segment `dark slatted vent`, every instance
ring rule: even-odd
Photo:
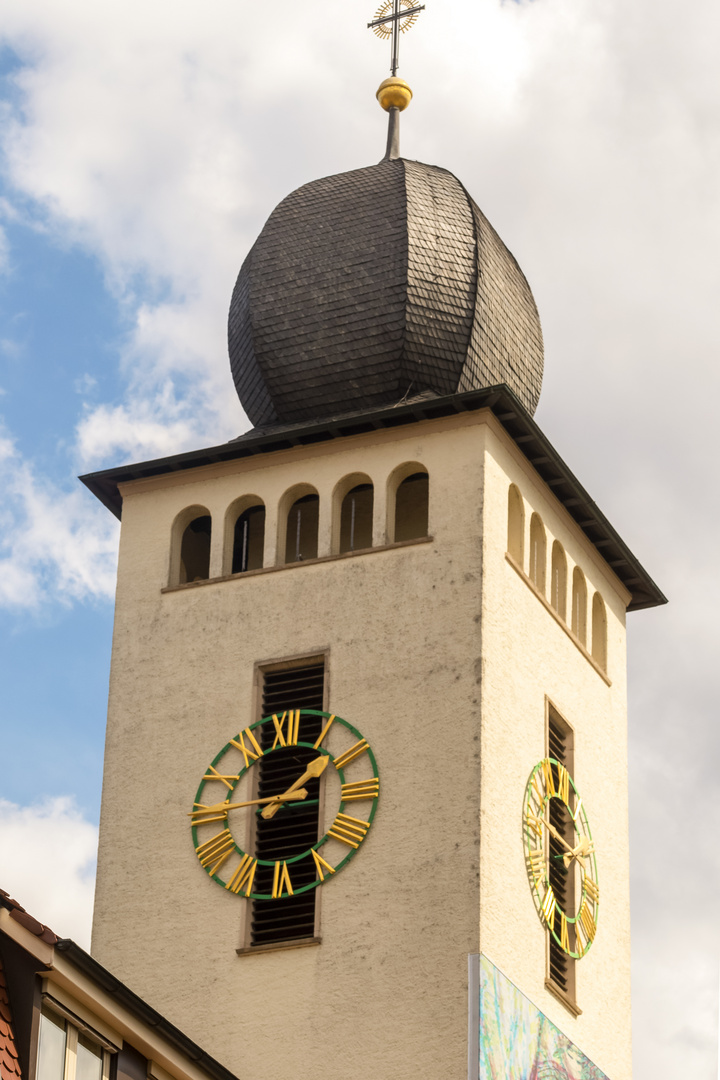
[[[303,802],[284,807],[271,819],[256,816],[255,852],[258,859],[286,859],[310,848],[318,839],[319,817],[319,778],[306,782],[308,796]],[[251,942],[253,946],[278,943],[315,936],[315,890],[278,900],[252,901]],[[323,709],[324,663],[266,672],[263,678],[262,715],[280,714],[287,709]],[[259,799],[285,792],[303,772],[308,762],[317,757],[317,751],[293,746],[275,752],[260,761]],[[295,890],[315,879],[315,870],[312,858],[292,864],[292,882]],[[303,717],[300,722],[299,741],[313,743],[322,731],[322,717]],[[255,887],[260,892],[272,892],[273,867],[258,866]],[[263,734],[263,750],[272,745],[273,737],[269,730]]]
[[[549,879],[560,908],[568,914],[575,910],[574,868],[569,874],[562,863],[566,849],[552,834],[549,840]],[[574,961],[558,944],[553,936],[549,934],[549,974],[552,981],[570,1000],[575,997]],[[566,767],[571,774],[573,770],[571,732],[558,716],[551,711],[548,726],[548,756]],[[549,799],[549,821],[570,846],[574,846],[574,829],[568,810],[558,798]],[[555,931],[560,937],[561,929],[560,910],[555,911]],[[568,924],[571,950],[575,950],[574,925]],[[557,769],[553,768],[555,787],[559,787]]]

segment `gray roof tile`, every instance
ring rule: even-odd
[[[542,378],[543,352],[539,318],[530,289],[515,260],[457,179],[444,169],[400,159],[311,182],[289,195],[273,212],[240,270],[229,313],[229,347],[232,373],[244,408],[255,425],[287,422],[395,403],[408,392],[447,394],[506,383],[532,413],[537,405]]]

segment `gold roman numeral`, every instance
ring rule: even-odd
[[[225,888],[236,894],[244,889],[246,897],[250,895],[253,886],[254,878],[257,866],[257,860],[248,854],[244,854],[240,863],[227,883]]]
[[[340,813],[336,817],[327,835],[339,840],[356,849],[365,837],[370,826],[369,822]]]
[[[569,774],[567,770],[563,765],[558,765],[558,780],[559,780],[557,793],[560,798],[567,805],[569,802],[569,792],[570,788],[569,779]]]
[[[561,948],[568,954],[571,952],[570,945],[567,919],[564,913],[561,910],[560,915],[561,928],[560,926],[560,940]]]
[[[341,801],[352,801],[364,799],[377,799],[379,795],[379,778],[373,778],[369,780],[343,784],[341,787]]]
[[[577,822],[581,811],[582,805],[582,798],[578,798],[577,804],[574,813],[571,809],[570,812],[573,820]]]
[[[528,811],[525,816],[525,820],[528,830],[542,840],[543,834],[543,830],[540,818]]]
[[[246,769],[248,768],[251,761],[257,760],[262,754],[262,750],[254,734],[250,728],[247,728],[238,735],[238,740],[231,739],[230,744],[240,750],[243,755]],[[245,745],[245,737],[252,743],[250,747]]]
[[[599,902],[599,886],[590,877],[585,877],[583,882],[586,894],[590,901],[596,904]]]
[[[587,940],[586,949],[591,944],[594,939],[596,932],[596,923],[585,898],[582,903],[578,916],[578,924],[582,929],[583,933]]]
[[[331,874],[336,872],[334,868],[329,864],[313,849],[311,849],[311,854],[312,854],[318,876],[321,882],[325,880],[324,870]]]
[[[234,840],[229,830],[226,829],[197,847],[196,852],[201,862],[202,866],[206,868],[210,867],[210,874],[214,875],[232,853],[235,848]]]
[[[552,928],[554,913],[557,907],[557,904],[552,887],[549,884],[541,907],[541,911],[547,925]]]
[[[545,792],[542,788],[538,771],[533,775],[531,787],[535,795],[536,800],[540,806],[544,805],[545,797]]]
[[[545,783],[545,787],[547,795],[553,797],[556,793],[551,761],[547,758],[542,761],[543,772]]]
[[[545,875],[545,855],[543,849],[536,849],[530,851],[528,855],[528,862],[535,881],[541,880]]]
[[[227,822],[227,811],[221,811],[216,807],[208,808],[196,803],[191,815],[191,824],[196,825],[207,824],[215,822]]]
[[[320,735],[314,744],[314,749],[319,749],[323,741],[335,719],[337,715],[332,714],[328,719]]]
[[[293,896],[293,890],[286,862],[275,861],[272,894],[272,899],[282,898],[283,888],[285,888],[288,896]]]
[[[337,770],[343,769],[347,765],[369,749],[369,745],[365,739],[361,739],[339,757],[335,759],[334,763]]]
[[[230,790],[232,790],[235,782],[239,781],[239,775],[221,775],[213,766],[209,766],[209,770],[202,779],[207,780],[216,780],[221,782]]]
[[[276,733],[274,742],[271,749],[275,749],[278,744],[283,747],[297,744],[299,735],[300,710],[290,710],[283,713],[280,719],[274,713],[272,719]]]

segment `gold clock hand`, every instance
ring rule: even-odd
[[[251,806],[268,804],[279,801],[302,800],[306,798],[308,793],[306,789],[291,789],[290,791],[278,796],[269,797],[236,803],[221,803],[209,805],[194,803],[195,809],[187,815],[195,818],[214,813],[224,814],[227,810]]]
[[[289,796],[296,792],[307,780],[319,777],[325,769],[329,761],[329,757],[325,755],[320,755],[310,762],[301,777],[282,795],[270,800],[270,805],[266,806],[260,815],[265,819],[272,818],[277,812],[282,802]]]
[[[555,827],[543,817],[537,817],[533,815],[527,815],[533,820],[543,824],[548,830],[566,849],[566,853],[563,857],[563,863],[566,869],[568,869],[573,859],[577,860],[585,872],[585,857],[591,853],[593,849],[593,843],[586,837],[582,837],[579,842],[574,848],[570,846]]]
[[[565,840],[555,827],[551,823],[546,820],[544,816],[540,817],[531,814],[527,814],[528,819],[544,825],[552,835],[554,837],[566,848],[569,853],[573,853],[573,848]]]
[[[593,850],[593,842],[586,837],[582,837],[578,845],[570,852],[562,857],[566,869],[568,869],[574,857],[578,861],[584,871],[586,870],[585,859]]]

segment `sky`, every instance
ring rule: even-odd
[[[60,933],[88,944],[100,792],[118,525],[76,480],[79,473],[224,441],[249,427],[231,385],[225,337],[227,310],[237,270],[268,214],[284,195],[313,178],[373,163],[385,152],[385,119],[373,96],[389,62],[387,47],[365,28],[374,8],[357,0],[273,0],[272,8],[243,0],[121,0],[5,0],[0,31],[0,495],[0,885]],[[719,922],[717,657],[719,596],[717,460],[720,108],[716,61],[720,11],[712,0],[427,0],[427,8],[401,46],[401,71],[416,95],[401,121],[404,155],[448,168],[460,178],[521,263],[538,303],[545,337],[546,371],[537,422],[671,601],[667,607],[629,615],[630,784],[633,927],[634,1074],[637,1079],[714,1076],[717,1068]]]

